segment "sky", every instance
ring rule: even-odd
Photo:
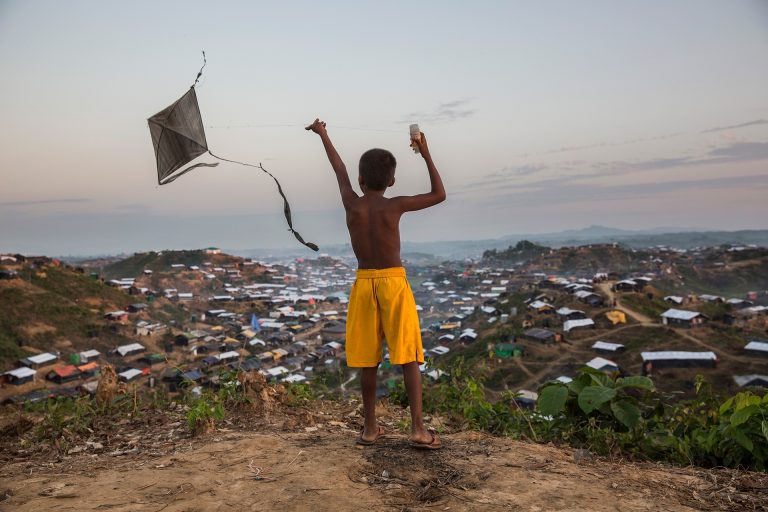
[[[321,246],[349,241],[335,179],[318,137],[302,128],[317,116],[326,121],[332,139],[356,183],[358,156],[373,146],[391,150],[399,162],[391,195],[425,193],[429,188],[426,166],[409,148],[408,125],[415,121],[425,133],[448,194],[446,203],[402,218],[402,240],[421,241],[495,238],[514,233],[552,232],[598,224],[631,230],[667,226],[732,230],[768,228],[768,3],[764,0],[553,1],[527,2],[194,2],[0,1],[0,251],[58,255],[86,255],[213,246],[234,249],[292,247],[296,242],[283,224],[281,200],[272,181],[260,171],[231,164],[194,170],[168,185],[158,186],[154,154],[146,119],[182,96],[194,81],[205,50],[208,62],[196,90],[211,151],[222,157],[263,165],[279,178],[289,198],[298,232]]]

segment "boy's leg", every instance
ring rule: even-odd
[[[364,428],[361,438],[366,441],[373,441],[379,436],[379,429],[376,418],[375,403],[376,405],[376,383],[378,366],[375,367],[366,367],[362,368],[361,382],[364,411]]]
[[[433,436],[426,428],[423,421],[422,402],[422,388],[421,375],[418,362],[412,362],[402,365],[404,380],[409,401],[411,416],[411,441],[418,443],[429,444],[433,441]]]

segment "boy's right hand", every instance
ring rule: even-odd
[[[420,132],[420,136],[418,139],[412,138],[411,141],[411,147],[416,147],[423,156],[429,155],[429,150],[424,132]]]
[[[326,123],[316,118],[315,121],[305,128],[306,130],[310,130],[318,134],[326,133]]]

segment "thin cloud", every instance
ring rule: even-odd
[[[462,190],[476,189],[517,190],[523,187],[530,193],[531,188],[538,190],[549,189],[554,186],[578,186],[581,182],[608,175],[613,177],[653,171],[663,170],[686,166],[695,166],[713,164],[724,164],[749,161],[756,161],[768,159],[768,142],[752,142],[748,143],[738,143],[710,150],[698,157],[662,157],[632,162],[626,161],[602,161],[584,165],[585,169],[577,174],[564,174],[531,182],[519,183],[511,180],[522,175],[506,174],[499,172],[488,175],[483,179],[471,184]],[[520,166],[515,169],[534,169],[544,171],[547,167],[539,165],[535,166]],[[562,169],[557,165],[552,165],[550,169]]]
[[[650,137],[637,138],[628,140],[611,142],[609,141],[577,146],[568,146],[557,149],[544,152],[539,154],[545,155],[550,154],[555,154],[589,149],[620,146],[652,141],[664,140],[682,135],[682,131],[673,133]]]
[[[733,125],[728,126],[716,127],[701,131],[702,134],[737,129],[753,126],[764,125],[768,124],[768,120],[763,119],[755,120]]]
[[[490,204],[505,204],[513,195],[515,204],[523,206],[539,206],[545,196],[547,202],[551,204],[581,203],[586,202],[594,203],[603,201],[630,200],[658,195],[694,190],[720,190],[728,188],[754,189],[760,187],[768,187],[768,175],[745,175],[703,179],[691,179],[635,184],[604,185],[597,183],[570,183],[555,179],[540,183],[534,191],[526,185],[519,187],[510,187],[503,193],[486,202]]]
[[[410,123],[414,121],[435,123],[444,122],[450,122],[471,117],[477,110],[467,107],[472,99],[459,99],[439,104],[435,109],[430,111],[416,112],[409,113],[400,123]]]
[[[466,191],[478,188],[486,187],[490,185],[508,183],[511,178],[515,178],[529,176],[547,170],[548,166],[537,164],[529,164],[531,165],[513,166],[504,166],[501,170],[484,175],[480,180],[469,183],[459,187],[457,191]]]
[[[31,200],[23,201],[0,202],[0,207],[28,206],[35,205],[55,204],[78,203],[82,203],[89,202],[91,199],[83,198],[64,198],[62,199]]]

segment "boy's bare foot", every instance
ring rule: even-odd
[[[442,447],[441,439],[436,435],[434,431],[426,429],[422,431],[413,433],[409,438],[411,447],[419,449],[438,449]]]
[[[377,426],[377,430],[374,434],[367,433],[365,429],[362,430],[360,435],[355,444],[366,446],[373,445],[377,440],[385,435],[385,432],[382,426]]]

